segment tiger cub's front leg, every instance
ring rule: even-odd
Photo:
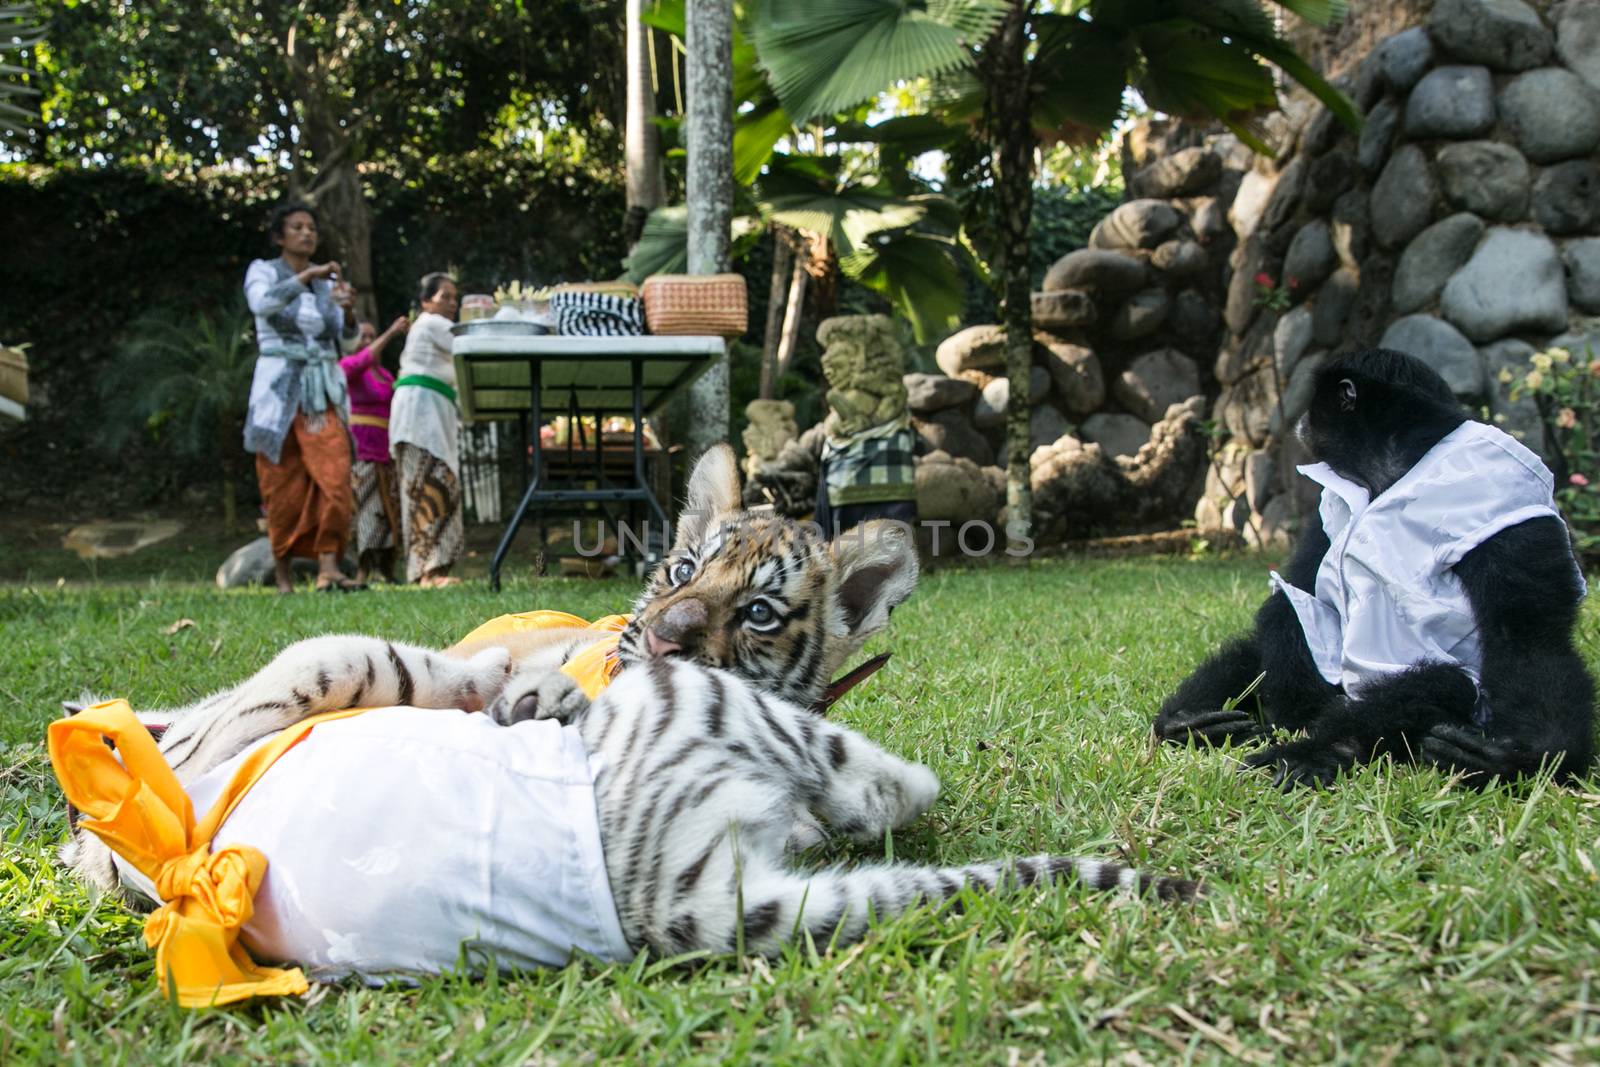
[[[888,830],[900,828],[926,811],[937,798],[941,783],[931,768],[899,758],[849,728],[826,720],[814,719],[815,738],[809,747],[819,774],[804,777],[809,793],[806,805],[825,820],[833,831],[863,843],[881,840]],[[811,713],[788,705],[791,713],[811,717]]]
[[[514,662],[511,675],[497,698],[486,707],[488,712],[499,724],[508,725],[530,719],[553,719],[563,723],[573,722],[590,706],[590,700],[576,680],[561,668],[576,655],[601,638],[593,630],[569,630],[532,649],[513,649]]]
[[[258,673],[232,689],[215,695],[179,715],[162,739],[161,749],[181,781],[192,780],[263,738],[313,715],[350,708],[398,705],[480,711],[501,692],[509,673],[510,657],[504,648],[488,648],[465,660],[430,650],[362,636],[323,636],[292,644]]]

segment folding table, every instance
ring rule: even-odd
[[[532,448],[525,491],[501,538],[490,567],[490,586],[500,590],[500,568],[529,509],[537,505],[642,503],[665,531],[669,519],[650,487],[644,465],[644,418],[659,413],[669,400],[726,352],[722,337],[705,336],[519,336],[467,334],[456,338],[453,345],[460,405],[464,420],[517,417]],[[584,418],[593,418],[597,430],[595,488],[545,488],[541,425],[554,415],[572,415],[571,432],[576,434]],[[616,485],[606,475],[600,460],[603,450],[602,419],[621,415],[632,416],[632,484]]]

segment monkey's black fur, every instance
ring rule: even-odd
[[[1476,616],[1483,659],[1480,679],[1489,717],[1485,723],[1473,681],[1455,665],[1422,663],[1363,688],[1358,700],[1325,681],[1315,666],[1299,621],[1285,594],[1275,591],[1257,612],[1253,634],[1229,642],[1187,679],[1162,706],[1154,730],[1167,743],[1265,742],[1272,727],[1305,732],[1305,737],[1269,746],[1245,759],[1249,767],[1271,767],[1280,786],[1330,783],[1338,774],[1384,754],[1461,773],[1475,786],[1553,766],[1562,778],[1587,771],[1594,755],[1594,684],[1572,642],[1582,590],[1564,522],[1547,516],[1506,528],[1467,554],[1454,568]],[[1377,498],[1466,418],[1444,381],[1423,363],[1399,353],[1375,348],[1335,361],[1317,373],[1312,404],[1300,432],[1312,455]],[[1318,569],[1330,545],[1317,514],[1311,514],[1283,576],[1289,584],[1313,593]],[[1256,698],[1265,723],[1244,709],[1222,710],[1264,673]]]

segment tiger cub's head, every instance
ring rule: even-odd
[[[721,444],[705,454],[690,476],[687,505],[678,521],[672,550],[650,578],[620,641],[619,654],[625,666],[659,656],[679,656],[735,673],[765,691],[807,707],[816,702],[845,660],[887,624],[891,610],[910,596],[917,580],[918,562],[909,531],[890,523],[868,523],[828,543],[815,525],[742,509],[737,464],[731,449]]]

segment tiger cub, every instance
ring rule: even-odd
[[[706,452],[691,474],[686,508],[678,521],[671,553],[650,577],[619,640],[618,655],[622,669],[662,656],[685,659],[729,671],[766,693],[805,707],[815,705],[840,666],[887,623],[891,611],[913,593],[919,569],[909,540],[889,525],[871,523],[828,544],[817,531],[785,518],[742,510],[738,468],[732,448],[721,444]],[[452,655],[469,656],[490,647],[506,647],[512,654],[515,673],[488,711],[504,725],[529,718],[571,719],[589,700],[560,666],[597,639],[594,630],[556,629],[465,642],[449,650]]]
[[[363,637],[322,637],[294,644],[254,677],[177,715],[161,740],[162,751],[185,785],[277,730],[321,710],[391,704],[490,711],[501,722],[560,717],[594,757],[594,797],[604,862],[623,936],[630,947],[668,955],[694,950],[776,952],[794,935],[844,943],[863,937],[872,916],[885,921],[921,901],[938,901],[971,887],[990,890],[1076,879],[1100,890],[1126,886],[1171,900],[1194,897],[1195,882],[1145,875],[1111,861],[1048,855],[946,868],[880,863],[807,872],[793,869],[792,853],[828,829],[859,841],[873,842],[927,810],[939,792],[937,776],[810,710],[836,667],[884,624],[916,582],[915,554],[908,539],[868,534],[824,547],[815,533],[791,522],[740,514],[732,453],[716,449],[696,467],[671,555],[649,584],[619,645],[624,669],[592,703],[561,680],[559,665],[595,637],[591,631],[572,632],[527,649],[498,642],[441,653]],[[93,836],[76,831],[64,855],[83,877],[109,890],[118,882],[108,849]]]

